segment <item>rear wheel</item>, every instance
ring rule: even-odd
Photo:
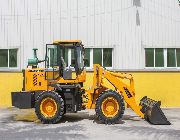
[[[62,98],[59,94],[54,91],[46,91],[42,93],[38,96],[38,97],[35,104],[35,111],[37,116],[41,121],[43,123],[48,123],[53,124],[59,122],[62,117],[64,113],[64,102]]]
[[[100,122],[107,124],[113,124],[118,122],[122,117],[124,113],[124,109],[125,110],[123,97],[118,93],[114,91],[110,90],[109,90],[100,94],[96,102],[96,110],[95,108],[96,114]]]

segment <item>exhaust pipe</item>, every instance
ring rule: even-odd
[[[140,106],[142,106],[141,112],[144,113],[145,119],[147,121],[152,124],[157,125],[169,125],[171,124],[167,119],[163,112],[162,111],[160,107],[161,103],[160,101],[156,101],[149,98],[148,99],[146,95],[145,97],[143,97],[140,101]]]

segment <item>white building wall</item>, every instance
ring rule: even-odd
[[[113,69],[144,69],[144,48],[149,47],[156,48],[180,48],[180,8],[178,4],[178,0],[0,0],[0,48],[19,48],[19,64],[20,68],[25,68],[27,64],[27,59],[32,56],[32,48],[39,48],[38,57],[43,60],[45,52],[45,43],[51,43],[55,40],[81,39],[86,47],[101,47],[99,48],[109,47],[114,48]],[[140,1],[140,5],[136,5],[136,4]],[[139,13],[139,19],[137,13]]]

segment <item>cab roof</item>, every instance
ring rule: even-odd
[[[57,45],[56,44],[58,45],[62,45],[64,47],[71,47],[72,48],[76,46],[76,43],[80,44],[77,46],[81,46],[82,48],[83,44],[82,46],[82,41],[80,40],[56,40],[58,41],[54,41],[53,44]]]
[[[80,40],[57,40],[52,43],[54,44],[62,44],[75,43],[82,43],[82,41]]]

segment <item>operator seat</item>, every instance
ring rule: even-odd
[[[68,80],[72,79],[72,71],[70,67],[69,68],[69,69],[66,68],[66,64],[63,57],[61,57],[62,67],[63,71],[62,75],[64,80]]]

